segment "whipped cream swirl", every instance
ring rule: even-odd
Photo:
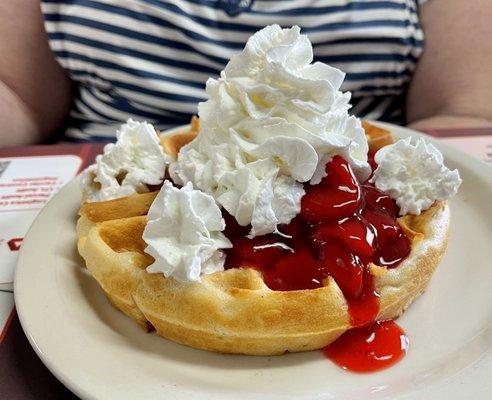
[[[462,181],[457,170],[450,170],[444,165],[442,154],[436,147],[420,138],[413,146],[410,137],[380,149],[375,155],[375,160],[378,165],[371,180],[377,188],[391,196],[396,202],[400,209],[400,215],[412,214],[419,215],[422,211],[427,209],[437,200],[447,200],[455,195]]]
[[[164,177],[166,165],[170,159],[164,152],[159,142],[159,138],[153,126],[146,122],[139,122],[129,119],[126,124],[123,124],[117,134],[117,142],[108,144],[104,148],[103,154],[97,156],[95,163],[87,168],[82,174],[82,184],[85,200],[89,202],[102,201],[128,196],[135,193],[141,193],[149,191],[147,185],[157,185],[161,183]]]
[[[343,156],[349,162],[360,179],[365,180],[371,171],[367,163],[368,145],[359,120],[348,114],[350,94],[339,91],[345,73],[322,63],[312,63],[313,51],[307,36],[300,34],[300,28],[282,29],[277,25],[271,25],[251,36],[241,54],[233,56],[218,80],[208,79],[206,90],[210,100],[199,104],[201,128],[198,138],[180,150],[177,162],[171,165],[170,170],[173,180],[178,183],[192,182],[195,187],[208,193],[243,225],[252,224],[251,236],[274,232],[278,224],[288,224],[300,211],[300,202],[304,192],[302,182],[319,183],[325,175],[325,164],[336,154]]]
[[[180,282],[199,282],[201,274],[209,274],[214,272],[223,271],[225,256],[221,249],[233,247],[231,243],[222,232],[226,226],[219,208],[211,196],[197,190],[193,190],[191,182],[180,189],[173,186],[171,182],[166,180],[161,190],[152,204],[147,217],[148,222],[142,236],[147,245],[145,252],[154,257],[155,262],[146,268],[149,273],[163,273],[165,277],[172,277]]]

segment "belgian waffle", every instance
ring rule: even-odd
[[[249,268],[233,268],[225,271],[203,276],[200,283],[181,284],[171,278],[167,279],[161,274],[148,274],[145,270],[154,260],[144,252],[146,245],[141,236],[146,225],[146,214],[157,192],[148,192],[110,201],[83,204],[77,226],[78,248],[88,268],[114,306],[132,318],[147,331],[154,329],[161,336],[191,347],[224,353],[259,355],[273,355],[317,349],[326,346],[352,327],[346,299],[334,280],[329,277],[323,287],[309,290],[273,291],[266,286],[259,271]],[[398,221],[411,241],[411,254],[396,268],[392,269],[370,264],[367,269],[374,277],[375,287],[380,296],[379,320],[396,318],[424,291],[446,248],[450,216],[447,202],[438,202],[419,216],[403,216]],[[198,120],[194,120],[191,130],[162,138],[161,143],[169,156],[176,157],[179,148],[194,138],[198,130]],[[364,127],[373,151],[393,141],[391,133],[366,123]]]

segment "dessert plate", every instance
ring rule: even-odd
[[[182,346],[152,334],[144,333],[134,322],[112,307],[96,282],[90,276],[76,250],[75,222],[81,199],[78,179],[72,181],[55,196],[37,217],[23,243],[15,278],[15,299],[20,320],[31,345],[53,374],[80,397],[90,399],[231,399],[416,399],[427,398],[440,399],[461,398],[488,399],[492,388],[492,245],[492,169],[473,157],[428,138],[442,151],[450,168],[459,168],[463,183],[457,196],[451,200],[452,228],[448,250],[426,293],[411,306],[398,322],[405,330],[410,340],[409,354],[393,368],[370,374],[355,374],[339,369],[318,351],[271,357],[237,356],[214,354]],[[380,124],[392,131],[397,138],[421,135],[416,132],[392,125]]]

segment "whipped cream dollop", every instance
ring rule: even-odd
[[[313,49],[306,35],[301,35],[299,26],[284,30],[275,24],[261,30],[251,37],[241,53],[232,57],[219,79],[208,79],[206,89],[210,100],[199,104],[201,130],[196,139],[181,149],[177,161],[170,166],[171,177],[178,183],[192,182],[195,187],[211,195],[242,225],[252,224],[251,236],[274,232],[278,224],[288,224],[300,211],[300,202],[304,192],[302,182],[319,183],[325,175],[325,165],[335,155],[341,155],[348,161],[360,179],[365,180],[370,173],[367,157],[368,145],[359,120],[348,114],[350,93],[342,93],[340,89],[345,73],[320,62],[313,63]]]
[[[198,190],[193,190],[192,184],[188,183],[180,189],[175,187],[167,179],[151,206],[147,216],[148,221],[142,237],[147,244],[145,251],[155,259],[154,263],[147,267],[147,272],[154,273],[163,273],[165,277],[172,277],[182,283],[200,281],[201,274],[208,274],[224,270],[225,255],[220,249],[233,247],[231,243],[222,232],[226,226],[220,210],[215,201],[212,197]]]
[[[85,200],[89,202],[102,201],[128,196],[135,193],[142,193],[148,191],[147,185],[156,185],[161,184],[164,177],[166,165],[170,159],[164,152],[159,142],[159,138],[156,131],[152,125],[146,122],[139,122],[129,119],[120,129],[117,133],[117,142],[108,144],[104,148],[103,154],[97,156],[95,163],[87,168],[82,174],[82,184]]]
[[[411,137],[381,148],[375,155],[375,161],[378,165],[371,180],[377,188],[391,196],[396,202],[400,209],[400,215],[412,214],[417,215],[428,208],[437,200],[447,200],[455,195],[462,181],[457,170],[450,170],[443,164],[443,157],[440,151],[430,143],[426,143],[421,137],[414,146],[411,142]]]

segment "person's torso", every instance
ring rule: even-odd
[[[342,89],[352,91],[353,113],[365,118],[397,121],[402,118],[402,97],[423,47],[423,35],[419,24],[417,0],[359,1],[341,0],[78,0],[42,0],[42,8],[51,47],[60,63],[79,86],[69,121],[67,135],[76,140],[105,140],[114,135],[115,127],[130,117],[154,123],[161,129],[188,123],[190,116],[197,112],[197,103],[206,99],[205,82],[210,77],[217,77],[233,54],[241,51],[246,41],[253,33],[267,25],[277,23],[283,26],[299,25],[313,43],[315,59],[339,68],[347,74]]]

